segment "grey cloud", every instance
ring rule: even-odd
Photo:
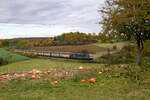
[[[91,27],[91,29],[94,33],[95,29],[96,31],[95,27],[98,20],[100,16],[97,14],[98,7],[102,2],[103,4],[103,0],[1,0],[0,7],[0,23],[8,23],[27,24],[43,24],[50,25],[48,24],[63,25],[68,25],[78,27],[80,27],[84,29]]]

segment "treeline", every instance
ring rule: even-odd
[[[0,47],[14,48],[21,49],[28,49],[34,47],[45,47],[52,46],[69,45],[81,45],[94,43],[99,42],[115,42],[127,40],[128,39],[123,38],[123,34],[122,36],[117,36],[114,34],[110,34],[110,35],[102,33],[99,33],[98,35],[94,33],[88,33],[88,34],[80,32],[70,32],[68,33],[63,33],[62,35],[56,36],[52,38],[28,38],[30,39],[26,38],[18,39],[2,40],[0,42]]]
[[[98,36],[97,35],[93,33],[94,34],[90,33],[86,34],[86,33],[75,32],[71,32],[69,33],[65,33],[61,35],[54,37],[54,44],[57,45],[76,45],[85,44],[94,43],[98,41]]]
[[[67,45],[82,45],[86,44],[95,43],[97,42],[99,38],[97,37],[99,36],[93,33],[88,33],[88,34],[80,32],[71,32],[69,33],[63,33],[63,34],[52,38],[48,38],[34,39],[22,39],[24,38],[20,39],[16,39],[6,40],[1,40],[0,43],[0,47],[7,47],[21,49],[26,49],[34,47],[43,47],[52,46]]]

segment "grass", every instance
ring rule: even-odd
[[[10,72],[16,72],[25,71],[29,71],[33,69],[46,70],[52,68],[77,68],[81,66],[84,67],[101,67],[102,64],[94,63],[83,62],[73,61],[65,61],[61,60],[47,59],[30,59],[32,60],[28,60],[19,62],[12,63],[7,65],[0,66],[0,74]]]
[[[11,61],[9,62],[14,62],[18,61],[27,60],[30,58],[22,56],[21,55],[13,54],[7,51],[2,48],[0,48],[0,58],[7,58]]]
[[[48,75],[44,75],[39,79],[32,80],[27,78],[28,79],[15,79],[8,82],[2,83],[0,83],[0,100],[149,100],[150,96],[150,63],[150,57],[149,59],[148,57],[143,59],[143,64],[146,66],[143,68],[133,66],[121,69],[114,70],[110,71],[105,71],[101,73],[103,74],[98,74],[101,70],[99,69],[103,66],[102,64],[94,63],[83,62],[71,61],[66,61],[47,59],[32,59],[24,61],[12,63],[8,65],[6,65],[0,66],[0,74],[6,73],[9,72],[14,72],[31,71],[32,69],[45,70],[52,68],[58,68],[56,69],[67,68],[65,69],[73,68],[77,68],[81,66],[85,68],[93,68],[89,71],[84,71],[68,79],[49,78],[48,80],[44,80],[49,77]],[[97,82],[95,83],[91,83],[87,82],[85,83],[81,83],[82,78],[83,79],[88,80],[91,78],[96,78]],[[58,84],[52,86],[50,83],[56,80],[58,80]],[[115,65],[113,66],[117,66],[119,65]]]
[[[94,45],[105,48],[105,49],[109,49],[107,48],[111,49],[114,47],[112,46],[117,46],[117,49],[114,50],[109,53],[112,53],[110,54],[115,53],[121,50],[122,47],[130,43],[128,42],[118,42],[114,43],[95,43]],[[108,54],[107,50],[104,51],[95,53],[94,56],[95,61],[97,58],[102,56]]]
[[[50,82],[54,81],[55,79],[44,80],[44,77],[48,77],[46,76],[45,76],[40,79],[31,80],[29,79],[23,80],[19,79],[10,81],[11,82],[4,83],[0,83],[0,100],[51,100],[149,100],[150,96],[150,72],[149,74],[150,68],[148,68],[148,67],[144,69],[140,68],[134,68],[133,66],[132,70],[134,70],[134,72],[138,73],[138,76],[140,76],[140,82],[139,80],[135,80],[134,75],[130,76],[131,73],[124,69],[103,72],[102,74],[98,74],[98,70],[84,73],[80,73],[76,76],[69,79],[59,80],[59,83],[53,86],[50,85]],[[82,78],[87,80],[93,77],[96,78],[97,82],[93,84],[88,82],[84,83],[79,82]],[[123,73],[126,75],[120,75],[119,77],[115,76],[121,74],[119,73]]]
[[[130,42],[118,42],[114,43],[97,43],[93,44],[95,45],[106,48],[112,48],[113,46],[117,46],[118,48],[119,49],[120,49],[125,45],[129,43]]]

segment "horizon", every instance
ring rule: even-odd
[[[26,37],[53,37],[59,35],[63,33],[71,32],[75,32],[94,33],[98,34],[100,32],[101,28],[99,24],[98,23],[100,20],[100,16],[97,10],[98,10],[100,6],[104,3],[104,0],[99,1],[93,0],[71,0],[69,1],[65,0],[61,0],[57,1],[53,0],[49,1],[50,0],[24,0],[20,1],[16,0],[12,1],[6,0],[2,0],[0,6],[0,14],[1,12],[0,19],[0,39],[7,39],[16,38],[21,37],[19,38]]]

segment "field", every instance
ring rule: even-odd
[[[30,58],[22,56],[16,54],[12,54],[9,52],[8,52],[5,50],[1,48],[0,49],[0,58],[7,58],[11,61],[9,62],[14,62],[18,61],[27,60]]]
[[[30,70],[30,71],[34,68],[42,70],[44,70],[52,68],[52,67],[57,69],[66,68],[64,71],[70,69],[78,68],[82,65],[84,67],[82,71],[76,75],[72,76],[69,78],[62,79],[53,77],[51,78],[48,73],[48,75],[42,75],[40,79],[31,79],[29,78],[15,79],[8,82],[0,83],[0,100],[54,100],[149,100],[150,96],[150,76],[150,69],[149,67],[143,68],[135,67],[133,66],[124,68],[118,67],[118,69],[107,71],[102,71],[101,69],[103,65],[86,63],[79,62],[65,61],[48,60],[42,59],[35,59],[26,61],[20,62],[18,62],[0,67],[0,69],[11,68],[10,72],[25,71]],[[96,83],[89,83],[88,80],[91,78],[95,78],[96,79]],[[51,85],[51,82],[56,81],[57,79],[58,83],[54,85]],[[81,80],[84,79],[88,82],[82,83]],[[5,70],[1,70],[1,73],[5,73]],[[89,71],[85,71],[88,67]],[[132,75],[131,73],[129,70],[132,70]],[[101,72],[99,75],[99,71]]]
[[[93,67],[97,67],[97,68],[101,66],[103,64],[93,63],[84,62],[72,61],[66,61],[60,60],[44,59],[30,59],[32,60],[28,60],[19,62],[12,63],[8,65],[1,66],[0,69],[0,74],[11,72],[18,72],[25,71],[29,71],[33,69],[46,70],[50,69],[51,68],[63,68],[61,69],[66,68],[77,68],[81,66],[85,68]]]
[[[85,50],[93,53],[101,52],[105,51],[105,48],[99,46],[93,45],[76,45],[74,46],[58,46],[44,47],[39,47],[33,48],[31,49],[36,50],[51,51],[66,52],[72,52],[79,53],[85,51]]]
[[[92,53],[94,57],[94,59],[96,59],[101,56],[107,54],[107,50],[108,48],[112,49],[114,47],[112,46],[117,46],[117,49],[111,52],[112,53],[118,52],[123,46],[129,44],[129,42],[120,42],[116,43],[98,43],[87,45],[82,45],[66,46],[59,46],[43,47],[38,47],[32,48],[33,50],[50,51],[66,52],[73,52],[77,53],[86,52]]]
[[[132,44],[129,42],[118,42],[116,43],[96,43],[93,45],[99,46],[105,48],[113,48],[113,46],[117,46],[118,49],[120,49],[125,45]]]
[[[106,55],[108,53],[107,50],[109,48],[111,50],[110,53],[115,53],[121,50],[123,46],[130,44],[132,43],[129,42],[119,42],[115,43],[97,43],[93,44],[93,45],[105,48],[105,51],[100,52],[96,52],[94,55],[94,59],[96,59],[101,56]],[[114,45],[115,47],[116,45],[116,49],[114,50],[112,50]]]
[[[41,77],[33,79],[31,76],[27,77],[23,77],[4,82],[0,82],[0,100],[149,100],[150,96],[150,67],[149,69],[150,63],[150,58],[143,58],[144,65],[141,67],[130,64],[122,65],[124,64],[116,65],[112,65],[109,69],[104,67],[104,64],[94,63],[79,61],[75,61],[48,59],[31,59],[23,61],[16,62],[6,65],[0,66],[0,75],[7,73],[26,73],[36,69],[40,71],[43,71],[43,74],[37,74]],[[120,48],[115,51],[118,51],[125,43],[116,43]],[[91,83],[88,81],[92,78],[96,78],[96,82]],[[56,71],[49,73],[51,74],[44,73],[52,69],[56,69]],[[108,47],[112,48],[111,44],[106,45],[108,46],[103,46],[104,49]],[[79,70],[74,74],[68,74],[69,72],[73,73],[73,70]],[[57,80],[57,83],[53,85],[51,83]],[[105,53],[101,50],[102,51],[96,53],[95,56],[99,53]],[[104,44],[93,44],[99,46]],[[86,80],[86,82],[81,82],[81,80]],[[56,73],[59,73],[59,77]],[[62,74],[62,72],[65,73],[66,74]],[[36,75],[35,73],[31,75]],[[63,76],[65,78],[60,78]],[[0,78],[1,80],[1,75]]]

